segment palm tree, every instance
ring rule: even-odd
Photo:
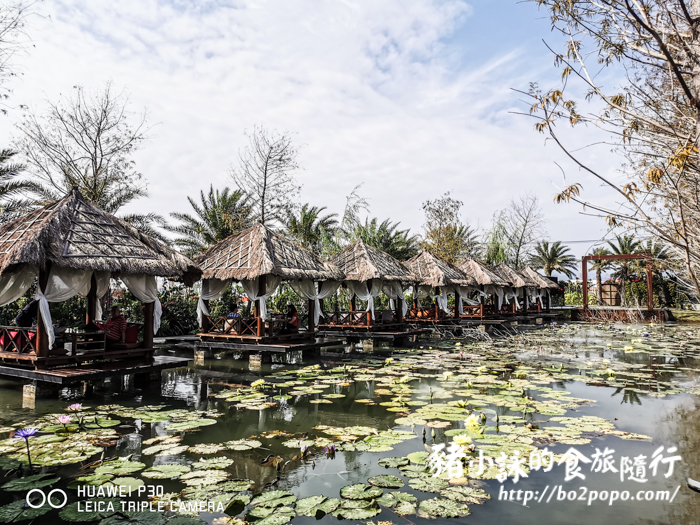
[[[18,213],[28,208],[30,204],[26,200],[16,197],[29,189],[31,185],[27,182],[22,180],[18,180],[18,177],[25,168],[23,164],[10,162],[17,152],[8,149],[4,149],[0,151],[0,222],[6,222],[16,217]]]
[[[637,253],[641,243],[631,235],[616,236],[616,242],[608,241],[612,254],[617,255],[627,255]],[[634,268],[634,262],[629,260],[623,259],[615,262],[615,266],[617,269],[616,275],[620,278],[620,284],[621,306],[626,306],[626,282],[630,273],[630,269]]]
[[[410,235],[409,230],[398,230],[399,223],[392,224],[388,219],[380,223],[376,217],[371,220],[365,219],[365,222],[357,225],[351,235],[353,241],[361,238],[365,243],[389,254],[400,261],[406,261],[418,253],[418,238],[414,235]]]
[[[287,233],[298,241],[302,247],[309,249],[315,253],[319,253],[322,240],[329,235],[332,235],[338,227],[337,214],[334,213],[325,215],[321,214],[327,207],[317,207],[304,204],[297,213],[291,212],[287,215],[286,227]]]
[[[531,259],[531,265],[536,269],[542,269],[547,277],[551,277],[552,273],[556,271],[564,274],[569,278],[573,277],[574,273],[570,270],[577,268],[577,262],[575,257],[569,253],[571,249],[562,245],[560,241],[556,241],[550,245],[549,241],[540,241],[535,248],[535,253]]]
[[[175,245],[184,249],[188,255],[195,255],[252,224],[252,212],[242,191],[238,190],[233,191],[227,187],[220,191],[210,186],[209,192],[205,195],[204,191],[200,191],[200,203],[196,202],[192,197],[187,197],[195,215],[177,212],[170,213],[171,217],[179,221],[179,225],[163,225],[164,229],[179,235],[174,241]]]
[[[594,260],[591,268],[596,272],[596,285],[597,289],[596,296],[598,306],[602,306],[603,302],[602,291],[602,272],[611,268],[614,264],[609,260]],[[593,251],[593,255],[599,256],[610,255],[610,251],[605,248],[598,248]]]

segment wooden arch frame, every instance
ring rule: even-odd
[[[583,306],[584,310],[588,310],[588,269],[587,265],[589,261],[604,260],[646,260],[647,294],[647,310],[652,311],[653,307],[652,269],[652,255],[648,253],[642,254],[630,254],[608,255],[596,255],[584,256],[582,259],[582,280]]]

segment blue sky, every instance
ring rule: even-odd
[[[99,90],[107,80],[130,92],[133,111],[148,108],[151,137],[134,159],[148,181],[150,197],[130,207],[163,214],[188,208],[186,198],[213,184],[217,188],[231,183],[228,172],[245,140],[244,131],[258,125],[294,132],[301,149],[302,201],[341,213],[346,194],[362,183],[361,194],[370,200],[372,217],[390,218],[419,233],[422,223],[421,202],[449,191],[465,202],[463,219],[483,228],[488,227],[494,211],[507,205],[510,199],[529,192],[539,197],[548,220],[548,238],[560,241],[597,239],[606,231],[602,220],[581,215],[574,205],[553,205],[552,196],[563,183],[559,162],[570,181],[582,181],[588,198],[608,204],[611,196],[571,167],[557,149],[532,129],[533,121],[512,113],[526,108],[512,88],[527,89],[530,81],[540,81],[544,87],[556,85],[559,77],[542,39],[557,43],[546,18],[534,3],[505,0],[362,0],[239,0],[223,2],[136,0],[46,0],[37,4],[30,30],[33,45],[20,60],[23,74],[13,84],[13,103],[27,104],[40,113],[47,99],[54,100],[77,84]],[[590,152],[586,158],[602,171],[613,172],[619,160],[608,152]],[[0,122],[0,134],[7,143],[15,135],[14,124],[22,112],[14,110]],[[597,137],[592,130],[570,138],[580,144]],[[576,243],[571,247],[581,255],[591,243]]]

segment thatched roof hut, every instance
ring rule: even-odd
[[[258,223],[221,241],[196,258],[197,262],[202,270],[204,279],[233,280],[252,280],[265,275],[275,275],[285,280],[298,279],[318,281],[343,279],[343,274],[334,264],[324,261],[313,253],[299,246],[296,242]]]
[[[412,275],[404,265],[387,253],[366,244],[363,240],[360,239],[332,257],[330,261],[344,273],[345,280],[362,281],[377,279],[384,281],[412,282],[414,280]]]
[[[473,259],[467,259],[457,266],[463,273],[474,278],[477,284],[487,286],[498,286],[496,287],[510,286],[510,283],[502,278],[486,266]]]
[[[539,288],[543,288],[558,289],[559,285],[550,279],[545,276],[543,276],[530,267],[528,266],[523,269],[522,273],[529,277],[533,281],[537,283]]]
[[[178,279],[190,284],[199,279],[201,273],[193,261],[158,241],[144,234],[124,221],[102,210],[86,200],[77,189],[73,189],[67,196],[5,224],[0,227],[0,275],[13,271],[23,265],[31,265],[44,269],[49,262],[54,266],[86,271],[108,271],[114,274],[144,274]]]
[[[511,283],[511,286],[515,288],[539,288],[539,285],[530,278],[522,273],[517,271],[509,266],[505,263],[502,263],[492,268],[492,271],[498,275],[503,279]]]
[[[414,282],[420,285],[435,287],[452,286],[477,286],[477,282],[473,277],[466,275],[456,267],[425,250],[404,263],[413,275]]]

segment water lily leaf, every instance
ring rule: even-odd
[[[94,470],[96,474],[112,474],[118,476],[134,473],[145,468],[146,464],[139,462],[120,459],[104,462]]]
[[[390,457],[386,458],[383,458],[378,461],[378,465],[390,468],[396,468],[410,464],[409,463],[409,459],[406,457]]]
[[[223,444],[227,449],[237,451],[243,451],[261,447],[262,445],[261,441],[251,440],[236,440],[223,443]]]
[[[197,419],[193,420],[174,423],[170,423],[167,427],[169,431],[185,431],[197,429],[203,426],[207,426],[216,424],[218,422],[214,419],[202,418],[204,419]]]
[[[182,475],[190,471],[190,467],[186,465],[176,464],[165,464],[161,465],[157,465],[145,470],[141,476],[151,479],[177,479]]]
[[[139,487],[144,485],[143,480],[137,478],[131,477],[117,477],[108,482],[111,484],[123,488],[123,490],[127,490],[136,491]]]
[[[402,501],[397,504],[393,511],[396,514],[402,516],[408,515],[416,513],[416,502]]]
[[[6,491],[27,491],[32,489],[45,487],[53,484],[59,481],[60,477],[53,477],[48,474],[37,474],[13,480],[6,483],[0,487],[1,488]]]
[[[430,454],[426,451],[420,451],[416,452],[410,453],[406,456],[412,464],[423,465],[427,464],[427,459]]]
[[[108,428],[116,426],[121,424],[121,421],[112,419],[106,419],[95,418],[88,420],[86,420],[84,425],[86,429]]]
[[[465,486],[451,486],[440,491],[440,495],[451,500],[464,503],[477,504],[482,504],[485,500],[490,499],[491,496],[483,490],[478,488]]]
[[[341,508],[337,510],[333,513],[333,516],[344,519],[353,520],[365,520],[373,517],[377,515],[381,512],[381,508],[377,507],[375,508],[351,509]]]
[[[315,441],[311,440],[292,439],[286,441],[281,444],[284,446],[290,448],[300,449],[304,447],[309,447],[313,445]]]
[[[416,503],[417,498],[411,494],[399,492],[389,492],[391,493],[386,493],[375,501],[379,504],[391,508],[397,505],[402,502]]]
[[[352,500],[367,500],[377,498],[383,494],[383,490],[381,488],[363,484],[353,484],[341,488],[340,493],[341,497]]]
[[[166,523],[169,525],[208,525],[205,521],[195,517],[183,516],[178,516],[170,520]]]
[[[288,507],[283,507],[267,517],[255,523],[261,525],[282,525],[290,521],[295,515],[294,510]],[[282,509],[289,509],[283,511]]]
[[[0,523],[13,523],[33,519],[43,515],[52,510],[52,508],[47,501],[44,505],[36,509],[29,506],[24,499],[0,507]],[[35,503],[33,502],[34,505],[38,504],[39,500]],[[55,504],[61,503],[60,501],[56,501]]]
[[[340,504],[339,500],[335,498],[328,498],[324,496],[314,496],[298,500],[296,504],[296,511],[298,515],[319,518],[336,510]]]
[[[72,503],[65,507],[60,511],[59,515],[63,520],[71,522],[87,522],[96,521],[108,517],[112,515],[121,508],[118,499],[112,498],[103,499],[99,498],[86,501]]]
[[[166,523],[166,521],[162,514],[155,512],[124,512],[110,516],[100,521],[98,525],[162,525]]]
[[[101,485],[108,481],[113,480],[114,476],[110,474],[94,474],[87,476],[83,476],[76,479],[76,485]],[[77,487],[70,487],[72,488],[78,488]]]
[[[198,461],[191,464],[194,469],[223,469],[233,464],[233,460],[227,457],[217,457],[213,458],[202,458]]]
[[[420,477],[416,478],[409,479],[409,486],[414,489],[425,492],[439,492],[443,489],[450,485],[448,482],[439,478],[429,477]]]
[[[433,518],[441,517],[448,518],[462,517],[470,514],[469,507],[462,503],[442,498],[431,498],[433,499],[424,500],[420,502],[418,507],[419,513]]]
[[[400,488],[404,486],[404,482],[399,478],[395,476],[389,475],[378,475],[368,479],[368,483],[374,486],[385,488]]]
[[[289,505],[297,500],[296,496],[288,492],[279,490],[275,490],[266,492],[256,497],[251,501],[251,505],[253,506],[276,507]]]
[[[221,470],[194,470],[194,471],[186,473],[180,476],[179,480],[187,485],[191,486],[214,485],[225,480],[229,477],[228,473]]]
[[[186,451],[195,454],[204,455],[217,453],[225,449],[224,445],[214,444],[197,444],[199,445],[190,446]]]

